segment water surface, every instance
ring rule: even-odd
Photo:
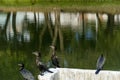
[[[96,61],[100,54],[102,54],[106,57],[106,61],[104,67],[105,70],[115,70],[119,71],[120,61],[120,50],[119,52],[120,46],[120,15],[116,14],[96,13],[74,12],[60,12],[54,11],[56,12],[0,12],[0,65],[0,76],[1,74],[0,79],[3,80],[21,80],[23,79],[18,70],[19,69],[17,65],[19,62],[25,63],[25,67],[31,71],[36,78],[39,73],[39,71],[36,66],[35,63],[35,57],[32,53],[32,52],[37,50],[41,51],[42,55],[42,61],[50,67],[55,67],[50,64],[51,49],[48,47],[51,45],[56,45],[57,49],[56,53],[59,57],[61,67],[70,68],[91,69],[95,69],[96,67]]]

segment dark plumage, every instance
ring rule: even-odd
[[[24,64],[22,63],[18,64],[19,68],[20,67],[19,71],[25,80],[35,80],[35,79],[31,72],[27,70],[24,68]]]
[[[103,54],[101,54],[97,61],[96,67],[97,69],[95,73],[96,74],[98,74],[100,71],[100,69],[101,71],[105,62],[105,56],[104,58]]]
[[[56,55],[56,51],[55,53],[56,49],[56,47],[54,46],[50,46],[52,50],[52,54],[51,58],[52,64],[56,67],[60,67],[59,63],[58,58]]]
[[[43,75],[45,71],[52,73],[54,73],[52,71],[48,70],[48,67],[47,69],[46,65],[43,64],[40,60],[41,55],[40,52],[33,52],[34,55],[36,55],[36,64],[40,71],[41,71],[41,75]]]

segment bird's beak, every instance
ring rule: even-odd
[[[52,48],[52,46],[48,46],[51,48]]]
[[[36,55],[36,52],[32,52],[32,54]]]
[[[36,55],[34,56],[39,56],[38,53],[39,52],[33,52],[32,54]]]
[[[18,64],[18,66],[21,66],[21,64]]]
[[[52,46],[48,46],[53,49],[54,49],[54,46],[50,45]]]

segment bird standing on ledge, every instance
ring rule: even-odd
[[[18,64],[19,68],[20,67],[19,71],[25,80],[35,80],[35,79],[31,72],[27,70],[24,68],[24,64],[22,63]]]
[[[36,64],[40,71],[41,71],[41,75],[44,75],[45,70],[46,71],[52,73],[54,73],[52,71],[48,70],[49,69],[45,66],[47,65],[45,65],[40,61],[41,53],[39,52],[33,52],[33,53],[36,57]]]
[[[60,67],[59,63],[58,58],[56,55],[56,47],[52,45],[52,46],[49,47],[52,49],[52,54],[51,59],[52,63],[54,66],[59,68]]]
[[[96,74],[98,74],[100,71],[100,69],[101,71],[105,62],[105,56],[104,58],[103,54],[101,54],[97,61],[96,68],[97,66],[97,69],[95,73]]]

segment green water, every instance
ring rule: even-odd
[[[50,64],[51,49],[48,47],[52,44],[56,45],[57,49],[57,51],[56,52],[59,58],[60,64],[61,67],[70,68],[91,69],[95,69],[96,67],[96,61],[100,54],[102,54],[106,57],[106,61],[103,69],[108,70],[115,70],[119,71],[120,61],[120,29],[120,21],[119,14],[113,14],[115,15],[109,14],[94,13],[90,13],[76,12],[77,13],[69,12],[48,12],[50,13],[44,12],[12,12],[1,12],[0,15],[0,68],[0,80],[23,80],[23,79],[18,70],[19,69],[17,65],[19,63],[25,63],[25,67],[30,71],[31,71],[36,78],[39,73],[39,71],[36,66],[35,61],[35,57],[32,53],[33,51],[37,51],[37,50],[41,51],[42,55],[42,61],[50,67],[54,67]]]

